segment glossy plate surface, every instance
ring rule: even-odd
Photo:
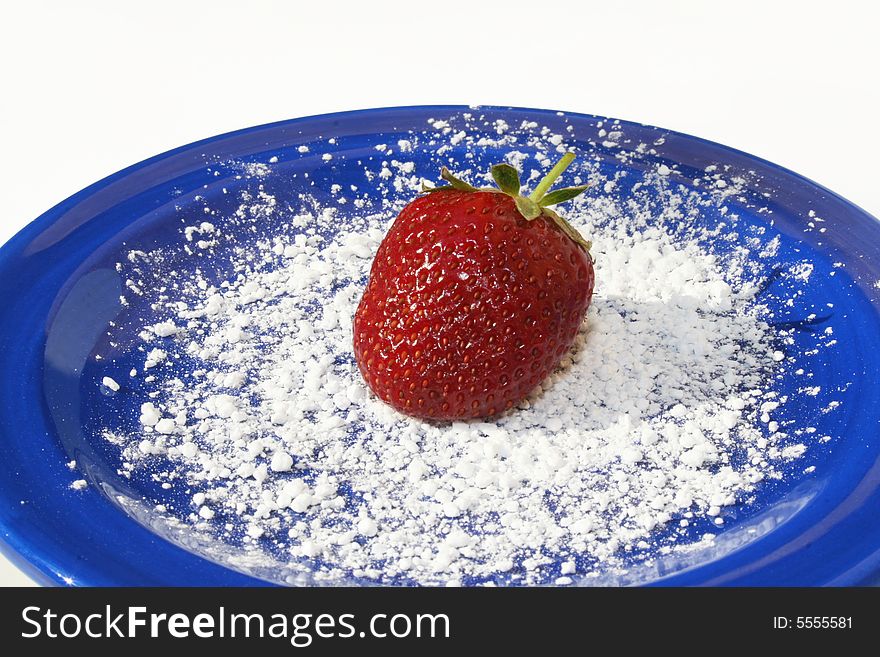
[[[100,397],[100,371],[93,356],[109,324],[120,314],[119,297],[124,285],[113,266],[132,244],[159,246],[178,238],[180,212],[199,195],[209,196],[254,183],[241,175],[241,164],[279,162],[277,174],[265,181],[279,199],[294,198],[308,179],[311,193],[354,181],[356,161],[376,156],[375,146],[428,132],[428,120],[469,112],[484,117],[488,135],[499,120],[514,127],[532,122],[570,135],[577,150],[592,154],[601,171],[669,169],[670,179],[687,186],[710,165],[722,167],[726,176],[746,181],[741,193],[727,203],[746,221],[779,233],[782,245],[776,263],[780,267],[806,257],[815,265],[813,275],[794,307],[774,309],[778,321],[799,325],[794,339],[810,340],[815,331],[831,325],[841,348],[819,354],[811,364],[820,393],[813,402],[787,405],[788,416],[808,421],[827,442],[815,442],[782,483],[760,487],[756,500],[722,531],[712,547],[689,559],[662,559],[615,582],[679,585],[844,585],[880,583],[880,384],[880,222],[828,190],[789,171],[736,150],[679,133],[627,122],[615,124],[625,144],[610,144],[597,137],[600,117],[512,108],[415,107],[368,110],[298,119],[217,136],[146,160],[90,186],[39,217],[0,249],[0,547],[39,582],[81,585],[258,585],[280,580],[270,572],[221,566],[212,546],[164,526],[140,501],[163,494],[147,481],[124,479],[117,474],[118,458],[94,437],[107,404],[125,405],[125,399]],[[428,144],[406,155],[421,170],[435,172],[439,159]],[[503,155],[489,144],[476,153],[475,167],[496,161]],[[618,158],[618,148],[643,143],[652,147],[634,157]],[[91,485],[84,491],[71,491],[70,482],[83,475]],[[834,400],[842,402],[835,412],[819,412]],[[81,474],[72,473],[65,464],[76,458]]]

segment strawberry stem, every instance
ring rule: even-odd
[[[564,171],[565,171],[575,158],[575,154],[571,152],[567,152],[560,160],[544,177],[538,184],[529,196],[529,198],[537,203],[546,193]]]

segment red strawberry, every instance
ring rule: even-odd
[[[586,186],[567,188],[544,194],[575,157],[570,152],[550,171],[529,197],[521,196],[518,172],[508,164],[496,165],[490,170],[499,188],[474,188],[443,169],[441,176],[451,184],[433,189],[406,205],[379,246],[367,286],[354,317],[354,353],[363,376],[375,394],[400,411],[417,417],[448,420],[491,416],[514,406],[551,373],[571,346],[591,300],[595,276],[587,242],[567,222],[546,207],[568,200],[583,192]]]

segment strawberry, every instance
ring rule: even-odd
[[[550,374],[573,343],[592,297],[594,274],[588,243],[562,218],[548,207],[582,194],[587,185],[546,192],[575,157],[568,152],[527,197],[520,194],[519,174],[511,165],[499,164],[490,169],[498,188],[475,188],[452,175],[444,166],[440,176],[450,184],[430,189],[403,208],[379,247],[366,288],[354,318],[354,353],[361,372],[375,394],[400,412],[421,418],[443,420],[489,417],[513,407]]]

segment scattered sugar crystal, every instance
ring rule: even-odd
[[[157,336],[162,337],[167,337],[173,335],[178,332],[178,328],[173,321],[168,320],[163,322],[157,323],[148,328]]]
[[[175,421],[170,418],[161,418],[155,425],[155,430],[162,434],[169,434],[173,433],[176,427]]]
[[[372,519],[364,516],[357,524],[358,531],[363,535],[367,537],[371,537],[376,535],[378,531],[377,523]]]
[[[153,348],[148,353],[144,365],[145,370],[156,366],[167,358],[167,352],[158,348]]]
[[[178,450],[183,457],[188,458],[193,458],[197,454],[198,450],[197,446],[191,442],[186,442],[178,446]]]
[[[293,458],[287,452],[281,451],[276,451],[272,457],[270,467],[273,472],[285,472],[290,470],[293,464]]]
[[[162,416],[159,411],[152,402],[146,402],[141,405],[140,412],[141,412],[140,421],[144,426],[155,426]]]

